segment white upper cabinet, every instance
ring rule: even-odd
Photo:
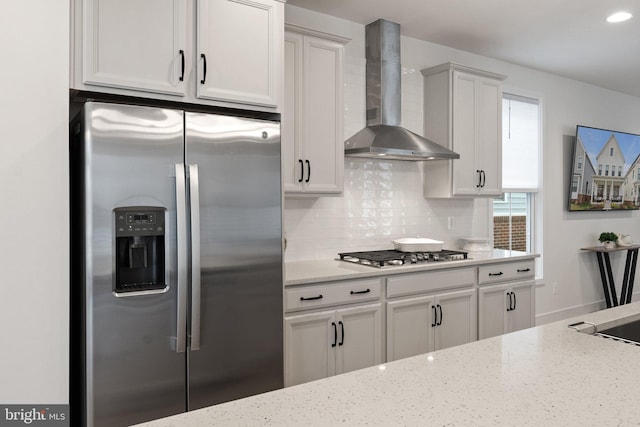
[[[235,108],[245,108],[269,112],[279,112],[282,88],[282,69],[284,25],[284,3],[278,0],[109,0],[73,0],[72,33],[72,63],[71,88]]]
[[[83,5],[82,27],[84,30],[82,44],[82,82],[86,84],[179,95],[185,95],[184,77],[188,59],[186,58],[187,40],[186,0],[138,0],[133,2],[129,0],[84,0]]]
[[[297,31],[287,31],[285,37],[285,78],[282,123],[282,148],[284,189],[287,194],[311,194],[341,193],[343,189],[344,156],[342,83],[344,39],[323,34],[322,37],[313,32],[295,27]]]
[[[426,137],[460,154],[460,159],[427,162],[424,168],[424,197],[496,197],[502,193],[501,164],[501,122],[502,82],[504,76],[450,63],[423,70],[424,80],[424,132]]]
[[[283,14],[284,6],[281,2],[272,0],[199,0],[197,11],[197,97],[202,98],[277,107],[280,95],[282,46],[283,40]]]

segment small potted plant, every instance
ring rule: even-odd
[[[616,233],[610,232],[602,232],[599,237],[598,240],[603,243],[605,249],[610,249],[615,248],[617,240],[618,240],[618,236]]]

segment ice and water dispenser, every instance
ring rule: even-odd
[[[114,209],[115,225],[116,252],[115,257],[115,276],[114,291],[119,297],[132,292],[161,291],[166,289],[165,266],[165,209],[156,207],[124,207]]]

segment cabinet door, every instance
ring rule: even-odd
[[[476,165],[475,144],[477,137],[477,122],[476,107],[478,103],[476,85],[477,77],[469,74],[453,71],[453,117],[452,121],[453,131],[453,150],[460,154],[460,158],[453,161],[453,176],[452,191],[453,195],[478,195],[479,186],[479,173]]]
[[[478,338],[483,339],[504,334],[506,332],[507,312],[508,303],[507,298],[507,285],[492,285],[494,286],[480,287],[479,292],[479,325]]]
[[[435,329],[435,350],[446,348],[471,342],[477,340],[477,294],[475,289],[452,292],[436,296],[435,303],[437,315],[437,325]]]
[[[324,312],[295,316],[285,317],[285,386],[289,386],[328,377],[335,374],[335,347],[337,343],[337,327],[333,310]]]
[[[391,361],[425,353],[433,350],[433,337],[435,326],[435,317],[433,311],[435,309],[433,297],[416,297],[387,303],[387,361]]]
[[[316,193],[341,192],[343,185],[344,144],[342,132],[342,69],[343,45],[339,43],[310,36],[305,36],[304,49],[303,130],[302,134],[303,154],[306,170],[303,183],[305,192]]]
[[[283,22],[283,4],[275,0],[199,0],[197,10],[197,97],[201,98],[275,107],[278,106],[281,79],[279,75],[281,68],[280,62],[284,31]]]
[[[298,192],[302,190],[302,184],[305,170],[305,166],[301,150],[302,134],[302,82],[303,76],[302,72],[303,60],[303,36],[295,33],[286,33],[284,47],[284,97],[281,127],[282,161],[282,175],[284,192]]]
[[[478,99],[477,118],[477,133],[476,150],[477,170],[483,170],[483,181],[479,192],[484,196],[500,196],[502,192],[501,162],[502,146],[501,136],[502,96],[501,82],[491,79],[479,78],[477,82]]]
[[[180,95],[185,93],[184,79],[192,53],[186,48],[186,0],[138,0],[133,2],[128,0],[83,0],[83,59],[82,82],[86,84]]]
[[[535,325],[535,307],[534,309],[535,298],[534,293],[535,285],[534,281],[527,281],[511,285],[509,291],[513,293],[513,310],[509,310],[508,317],[507,331],[511,332],[531,327]]]
[[[336,315],[336,323],[338,327],[338,344],[336,348],[336,374],[343,373],[375,365],[382,363],[382,308],[381,303],[337,310]]]

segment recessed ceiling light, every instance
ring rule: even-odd
[[[607,22],[614,23],[622,22],[627,20],[631,18],[632,14],[628,12],[618,12],[611,15],[607,18]]]

